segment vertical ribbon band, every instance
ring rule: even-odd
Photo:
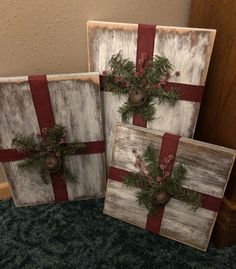
[[[169,162],[167,168],[166,166],[166,171],[168,171],[171,175],[174,165],[180,136],[174,135],[167,133],[165,133],[162,138],[162,140],[159,158],[159,164],[161,165],[166,163],[165,160],[167,158],[171,155],[172,157],[171,161]],[[158,209],[157,215],[152,215],[148,214],[147,219],[146,226],[146,230],[156,233],[160,233],[161,224],[164,212],[164,210],[165,206],[160,206]]]
[[[48,87],[46,75],[39,75],[35,76],[28,76],[28,80],[30,87],[33,102],[37,117],[40,130],[42,136],[46,136],[45,135],[42,131],[43,128],[52,128],[56,125],[55,124],[51,102]]]
[[[136,68],[137,72],[140,71],[141,65],[139,64],[139,60],[141,59],[143,54],[145,53],[146,57],[145,61],[147,62],[151,60],[153,56],[155,37],[156,29],[156,25],[151,25],[139,24],[138,27],[137,49],[136,60]],[[133,116],[133,125],[134,125],[138,126],[147,128],[147,123],[141,115],[135,113]]]
[[[43,128],[54,128],[55,124],[53,112],[47,81],[46,75],[39,75],[37,76],[29,76],[28,79],[30,87],[32,98],[34,105],[40,129],[41,135],[45,138],[45,134],[42,132]],[[55,200],[55,202],[59,202],[68,201],[68,194],[66,185],[65,181],[59,173],[50,173],[52,184]]]

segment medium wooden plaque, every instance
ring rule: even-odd
[[[194,140],[188,138],[180,137],[175,160],[175,165],[182,164],[187,170],[187,178],[183,186],[184,188],[194,190],[219,201],[223,198],[224,193],[236,154],[234,150]],[[165,206],[159,234],[201,250],[206,251],[212,231],[217,215],[217,210],[210,210],[202,206],[194,212],[189,205],[173,197]],[[159,154],[163,136],[163,132],[127,125],[118,124],[113,132],[111,160],[110,168],[121,169],[130,172],[138,172],[134,165],[135,158],[132,150],[136,150],[137,154],[141,155],[150,144],[157,152],[157,157]],[[146,229],[148,213],[147,209],[137,202],[136,194],[140,189],[133,187],[128,187],[123,183],[113,179],[109,175],[104,209],[104,213],[144,229]]]

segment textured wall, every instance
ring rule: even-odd
[[[7,0],[1,0],[0,17],[0,76],[11,76],[46,73],[49,74],[87,71],[86,25],[87,20],[97,20],[121,22],[158,24],[167,25],[186,26],[190,10],[191,0],[99,0]],[[0,167],[0,182],[3,178],[3,174]]]
[[[97,20],[138,23],[139,22],[167,25],[186,26],[190,10],[191,0],[100,0],[20,0],[1,0],[0,19],[0,76],[6,76],[21,75],[41,73],[62,73],[86,71],[87,67],[86,34],[86,20]]]

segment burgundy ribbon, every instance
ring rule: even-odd
[[[52,128],[56,125],[55,124],[51,102],[48,87],[46,75],[39,75],[35,76],[30,76],[29,75],[28,80],[30,87],[32,98],[34,105],[36,113],[41,134],[41,136],[45,137],[45,133],[41,132],[43,128]]]
[[[156,27],[156,25],[151,25],[139,24],[138,27],[137,49],[136,58],[136,71],[139,72],[142,67],[139,63],[139,61],[144,53],[146,56],[145,63],[147,63],[151,60],[153,56],[154,46]],[[147,128],[147,123],[146,121],[140,114],[134,113],[133,118],[133,125],[134,125]]]
[[[46,134],[42,132],[42,128],[54,128],[55,124],[53,113],[47,81],[46,75],[41,75],[39,76],[29,76],[28,79],[30,87],[32,98],[34,105],[40,129],[41,134],[44,138]],[[53,189],[55,200],[55,202],[59,202],[68,201],[68,194],[65,181],[60,173],[50,173],[51,177]],[[30,155],[30,152],[25,153],[21,153],[14,149],[4,149],[0,151],[0,162],[4,162],[17,161],[21,160]],[[105,150],[105,146],[104,141],[94,141],[90,142],[85,142],[86,147],[80,151],[76,152],[76,155],[86,154],[90,154],[103,153]]]
[[[28,79],[30,87],[32,98],[37,116],[41,134],[42,136],[46,137],[46,133],[42,132],[43,128],[54,128],[55,124],[52,107],[49,92],[46,75],[41,75],[39,76],[29,76]],[[53,190],[54,192],[55,202],[59,202],[68,201],[68,194],[66,185],[65,181],[62,176],[58,173],[50,173]]]
[[[178,91],[179,88],[180,95],[178,98],[179,100],[186,101],[197,102],[201,102],[204,91],[204,86],[199,85],[183,84],[179,83],[167,82],[167,84],[162,86],[166,92],[172,91],[174,86]],[[105,87],[104,79],[105,75],[101,75],[99,76],[100,80],[100,90],[103,91],[104,91]]]
[[[162,138],[162,142],[160,152],[159,159],[159,163],[160,165],[165,164],[165,159],[172,155],[172,159],[168,164],[166,168],[166,172],[169,172],[171,176],[173,169],[177,150],[180,137],[180,136],[165,133]],[[152,215],[148,214],[146,226],[146,230],[151,231],[155,233],[159,233],[164,212],[164,210],[165,206],[161,206],[158,208],[158,212],[156,215]]]
[[[204,90],[204,86],[198,85],[184,84],[180,83],[168,82],[166,83],[168,84],[164,85],[164,90],[167,92],[172,90],[173,88],[179,89],[180,97],[179,95],[179,100],[195,102],[201,102],[203,96]]]
[[[17,161],[21,160],[30,155],[31,154],[27,153],[20,152],[15,149],[0,149],[0,162],[4,163],[6,162]]]
[[[167,159],[169,155],[173,155],[172,163],[171,161],[167,167],[167,171],[171,173],[173,169],[176,154],[179,140],[180,137],[178,136],[165,133],[162,139],[162,143],[160,152],[159,163],[163,165],[165,157]],[[159,233],[164,212],[164,205],[158,209],[158,214],[153,216],[154,215],[147,214],[146,230],[151,231],[155,233]],[[220,207],[222,199],[217,197],[202,193],[200,193],[202,196],[201,207],[208,210],[215,212],[219,212]],[[124,177],[128,176],[133,173],[119,168],[110,166],[109,171],[108,178],[115,181],[123,182]],[[186,190],[188,188],[182,188]],[[135,186],[140,187],[141,186]]]

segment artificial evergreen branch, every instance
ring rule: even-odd
[[[37,138],[32,134],[28,136],[18,133],[12,141],[12,147],[16,148],[20,152],[28,153],[27,155],[18,165],[19,167],[24,168],[28,168],[32,167],[39,170],[40,177],[44,183],[48,184],[50,181],[50,173],[58,172],[62,175],[65,180],[76,180],[76,178],[65,165],[65,157],[71,155],[76,154],[80,150],[87,146],[86,145],[78,141],[71,143],[65,143],[65,127],[60,125],[56,125],[52,128],[43,128],[42,130],[43,136],[37,134]],[[49,169],[47,162],[48,160],[51,161],[50,158],[58,162],[54,163],[59,167],[55,167],[55,171]]]
[[[140,63],[141,67],[138,73],[134,64],[131,60],[123,58],[121,51],[117,54],[112,56],[108,64],[109,66],[109,70],[104,72],[105,77],[104,79],[105,91],[111,91],[115,94],[129,94],[129,100],[117,110],[122,116],[123,122],[128,122],[129,118],[135,113],[142,115],[146,121],[153,121],[156,110],[155,105],[157,102],[162,103],[167,103],[171,106],[174,106],[178,100],[180,95],[180,89],[172,89],[166,92],[164,86],[171,76],[170,73],[173,69],[173,65],[169,61],[164,55],[160,56],[156,55],[151,61],[145,63],[145,59],[140,59]],[[130,94],[137,89],[142,89],[148,97],[144,104],[136,106],[133,105],[130,99]],[[175,72],[176,77],[180,72]]]
[[[159,165],[157,157],[156,152],[150,145],[140,157],[134,151],[135,157],[136,155],[135,166],[138,168],[139,172],[132,173],[124,178],[124,182],[128,187],[133,186],[141,188],[141,189],[137,194],[137,199],[140,205],[144,205],[146,207],[150,214],[155,214],[159,211],[157,205],[153,205],[153,195],[164,191],[173,197],[180,200],[185,202],[190,205],[193,210],[195,210],[201,205],[201,201],[202,197],[201,194],[192,190],[184,189],[182,186],[186,179],[187,170],[181,164],[176,166],[173,170],[172,175],[166,170],[169,163],[173,160],[173,156],[171,155],[165,160],[165,164]]]

